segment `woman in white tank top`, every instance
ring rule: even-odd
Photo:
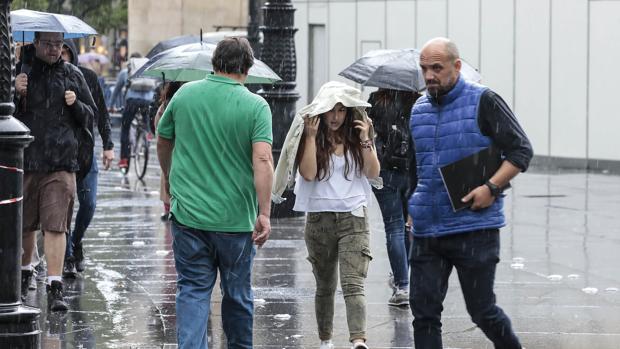
[[[334,301],[339,269],[341,286],[347,310],[347,321],[350,334],[349,338],[354,349],[366,349],[366,305],[364,287],[369,262],[372,258],[370,253],[367,211],[368,196],[371,191],[367,179],[378,177],[380,167],[373,141],[370,137],[371,121],[360,106],[347,108],[344,104],[360,98],[360,91],[347,86],[341,90],[330,88],[330,97],[319,94],[313,103],[321,103],[316,99],[335,101],[331,109],[318,115],[304,115],[304,130],[300,141],[295,163],[299,170],[295,191],[296,199],[294,210],[307,212],[305,231],[305,240],[316,283],[315,310],[322,349],[332,349]],[[347,95],[338,99],[338,93]]]

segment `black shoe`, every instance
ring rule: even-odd
[[[63,273],[63,277],[68,278],[75,278],[77,274],[76,266],[75,265],[74,258],[72,257],[68,257],[64,262]]]
[[[51,311],[64,311],[68,310],[68,304],[64,301],[63,292],[63,284],[58,281],[52,281],[51,284],[46,286],[47,293],[48,307]]]
[[[21,302],[25,302],[28,295],[29,289],[30,284],[32,279],[34,278],[32,270],[22,270],[21,273]]]
[[[75,266],[77,272],[83,272],[85,269],[85,264],[83,250],[82,244],[80,242],[80,244],[74,247],[73,255]]]

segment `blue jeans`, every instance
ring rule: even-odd
[[[473,321],[493,343],[495,348],[510,349],[521,349],[521,344],[512,329],[510,319],[496,304],[496,299],[493,289],[496,265],[499,261],[500,241],[498,228],[451,235],[437,238],[422,238],[414,237],[412,245],[411,262],[410,304],[414,319],[413,324],[415,349],[442,349],[441,326],[441,313],[448,286],[448,280],[454,266],[456,268],[467,309]]]
[[[405,289],[409,286],[408,263],[408,258],[409,238],[405,231],[405,221],[408,199],[406,195],[408,183],[408,176],[404,173],[392,170],[381,170],[380,175],[383,180],[383,188],[378,190],[373,188],[374,193],[377,199],[382,215],[385,228],[387,249],[389,259],[396,287],[401,289]]]
[[[92,220],[96,207],[96,202],[98,179],[98,168],[96,155],[94,155],[90,170],[84,178],[76,183],[77,193],[77,197],[79,204],[79,208],[75,220],[73,231],[67,237],[68,240],[65,257],[73,256],[73,248],[81,243],[86,231]]]
[[[253,295],[251,287],[251,273],[255,251],[250,233],[228,233],[205,231],[184,226],[173,219],[171,225],[175,263],[177,274],[176,321],[177,337],[179,349],[208,348],[207,339],[207,326],[210,310],[210,300],[219,269],[222,295],[223,296],[221,308],[223,327],[228,343],[228,348],[252,348],[253,306]]]

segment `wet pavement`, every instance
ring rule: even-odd
[[[620,229],[618,217],[620,210],[620,176],[579,173],[542,173],[535,170],[517,177],[506,201],[506,211],[509,224],[502,231],[501,261],[497,267],[496,292],[500,306],[508,313],[523,344],[529,348],[590,348],[605,349],[620,348]],[[133,171],[125,178],[118,170],[100,171],[98,202],[95,217],[84,239],[87,270],[75,280],[66,280],[66,294],[71,308],[69,312],[48,314],[43,282],[36,291],[31,291],[28,302],[41,308],[42,348],[175,348],[175,271],[168,223],[159,221],[163,206],[159,200],[159,173],[153,144],[150,164],[144,181],[137,181]],[[274,219],[272,237],[256,255],[254,273],[255,309],[255,346],[269,348],[319,347],[313,305],[314,282],[303,239],[303,218]],[[408,308],[397,308],[386,305],[391,292],[387,285],[389,267],[382,224],[376,204],[371,211],[373,259],[366,284],[368,307],[368,345],[372,348],[412,348],[411,314]],[[469,319],[455,273],[453,273],[443,312],[444,346],[448,348],[493,348],[491,344]],[[216,287],[213,299],[214,305],[209,327],[210,347],[225,348],[220,313],[220,296]],[[338,347],[349,347],[342,292],[337,291],[334,344]]]

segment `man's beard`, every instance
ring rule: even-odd
[[[439,82],[436,86],[438,87],[434,87],[431,89],[427,89],[429,94],[430,95],[436,99],[440,98],[446,94],[453,88],[454,84],[453,79],[449,78],[446,84],[442,86]]]

